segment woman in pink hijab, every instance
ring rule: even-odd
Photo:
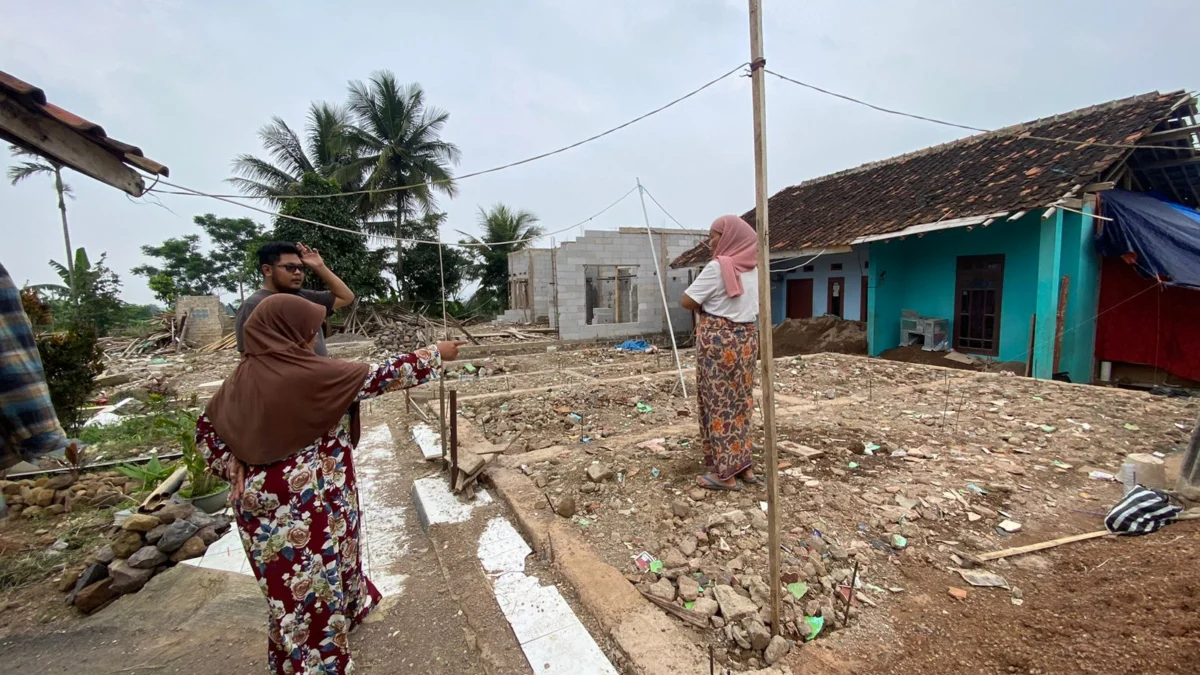
[[[700,433],[707,471],[695,480],[701,488],[717,490],[741,490],[739,478],[748,483],[758,483],[752,467],[752,428],[754,370],[758,349],[757,338],[758,292],[756,232],[738,216],[725,215],[712,223],[707,243],[714,256],[680,299],[684,308],[699,312],[697,331],[697,387]]]

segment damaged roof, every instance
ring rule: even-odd
[[[8,73],[0,70],[0,103],[14,103],[46,122],[64,126],[82,137],[88,142],[114,157],[120,162],[154,175],[169,176],[169,168],[146,157],[140,148],[109,137],[101,126],[49,102],[43,90]],[[0,136],[11,142],[24,146],[30,145],[30,141],[7,134],[0,127]],[[52,157],[73,168],[80,170],[62,157]],[[29,148],[47,155],[45,148]]]
[[[807,249],[848,245],[861,238],[891,233],[916,225],[1002,212],[1013,212],[1048,206],[1081,184],[1092,182],[1129,155],[1130,149],[1026,139],[1021,134],[1111,144],[1133,144],[1169,118],[1176,108],[1190,98],[1181,91],[1164,94],[1155,92],[1098,105],[973,136],[814,179],[780,190],[769,199],[771,252],[796,252]],[[672,268],[693,265],[709,260],[709,251],[700,245],[671,262]],[[742,217],[753,226],[755,213],[752,209]]]

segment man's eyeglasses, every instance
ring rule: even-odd
[[[303,274],[306,269],[304,265],[300,264],[285,264],[283,265],[276,265],[276,267],[283,269],[289,273],[294,274],[298,272]]]

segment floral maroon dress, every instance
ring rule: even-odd
[[[268,465],[247,467],[245,487],[237,521],[244,546],[269,607],[269,664],[272,674],[305,675],[349,675],[355,671],[348,643],[349,633],[382,597],[362,571],[360,553],[360,509],[352,452],[348,413],[337,427],[287,459]],[[359,400],[378,396],[389,390],[412,387],[432,379],[441,362],[436,348],[394,357],[382,365],[372,367],[359,394]],[[231,453],[204,415],[197,422],[197,443],[213,472],[227,480]]]

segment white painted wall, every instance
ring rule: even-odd
[[[824,316],[828,311],[828,290],[830,278],[842,277],[846,280],[842,292],[844,308],[843,318],[854,320],[865,320],[861,303],[861,290],[864,275],[869,277],[868,250],[866,246],[855,247],[850,253],[822,255],[811,263],[814,271],[806,272],[800,268],[782,275],[772,272],[773,286],[779,283],[782,287],[778,309],[773,306],[773,317],[777,323],[787,316],[787,279],[813,279],[813,316]],[[772,270],[785,269],[798,265],[812,256],[783,261],[773,261]],[[841,265],[841,270],[832,270],[833,265]]]

